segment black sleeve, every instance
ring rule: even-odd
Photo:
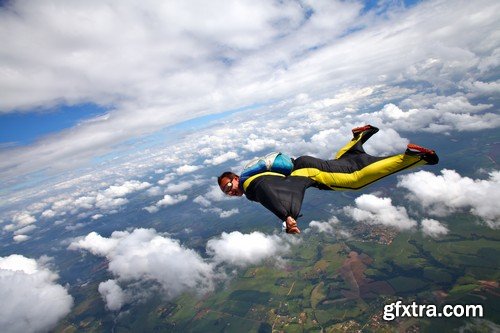
[[[313,184],[313,181],[306,177],[299,177],[293,176],[289,177],[271,176],[263,176],[254,180],[247,189],[246,194],[249,199],[260,203],[265,207],[272,212],[283,222],[289,215],[295,219],[299,216],[305,192],[305,190]]]

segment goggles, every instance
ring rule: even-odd
[[[223,191],[225,194],[229,194],[229,192],[233,189],[233,185],[232,180],[226,184],[223,189]]]

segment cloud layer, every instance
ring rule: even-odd
[[[500,121],[493,104],[472,102],[499,93],[499,83],[493,80],[497,66],[498,40],[495,34],[499,24],[495,14],[500,8],[496,1],[465,2],[424,1],[408,9],[396,6],[385,6],[386,13],[381,15],[364,11],[361,3],[333,1],[295,2],[242,1],[232,5],[224,1],[193,4],[159,4],[152,1],[134,2],[94,1],[78,5],[62,1],[45,2],[15,1],[0,9],[0,39],[3,46],[0,56],[4,59],[0,89],[3,93],[0,110],[7,113],[49,109],[55,104],[95,103],[110,109],[106,114],[82,123],[75,127],[41,140],[33,145],[0,152],[0,178],[6,180],[40,170],[56,170],[72,168],[113,149],[113,145],[185,120],[227,111],[266,105],[283,118],[283,107],[298,107],[312,112],[327,109],[338,118],[356,115],[377,125],[384,124],[398,130],[422,130],[439,133],[455,130],[465,131],[499,127]],[[249,136],[244,146],[251,150],[274,146],[276,137]],[[232,158],[239,152],[225,151],[215,156],[206,156],[205,164],[216,165]],[[178,173],[190,172],[200,165],[187,164],[179,166]],[[216,134],[223,143],[224,136]]]

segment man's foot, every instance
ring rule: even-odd
[[[297,225],[297,223],[294,219],[288,218],[286,222],[286,233],[291,234],[298,234],[301,232]]]
[[[352,132],[355,139],[358,138],[361,133],[362,133],[370,130],[374,132],[372,134],[376,133],[379,129],[373,126],[368,124],[368,125],[363,126],[355,128],[352,129]]]
[[[406,154],[415,156],[416,155],[421,156],[423,160],[427,162],[427,164],[432,165],[434,165],[438,163],[439,159],[437,155],[434,150],[428,149],[415,144],[410,144],[407,145],[407,147]]]

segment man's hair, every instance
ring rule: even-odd
[[[220,187],[222,179],[227,177],[228,178],[232,180],[233,179],[238,175],[234,173],[229,171],[225,171],[227,172],[223,172],[218,178],[218,183]]]

